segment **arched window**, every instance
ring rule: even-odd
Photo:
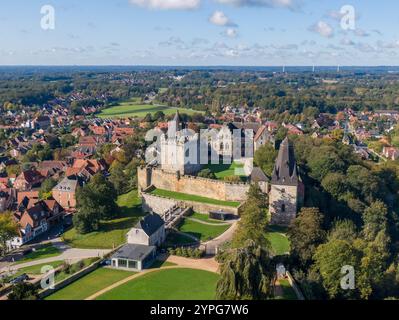
[[[282,204],[281,209],[282,212],[285,212],[286,210],[286,205],[284,204]]]

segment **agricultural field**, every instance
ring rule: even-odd
[[[97,298],[97,300],[211,300],[215,299],[216,285],[219,278],[218,274],[206,271],[190,269],[180,269],[170,269],[162,270],[146,274],[138,278],[128,282],[105,293]]]
[[[161,111],[166,115],[170,115],[175,114],[177,109],[181,114],[186,114],[191,115],[195,113],[203,113],[201,112],[190,109],[180,108],[175,108],[154,104],[143,104],[136,98],[129,101],[120,103],[116,106],[105,109],[99,114],[99,118],[122,118],[133,117],[144,118],[148,114],[154,115],[156,112]]]

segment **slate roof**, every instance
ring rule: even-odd
[[[127,244],[122,247],[115,253],[112,255],[111,259],[125,259],[137,261],[142,261],[155,250],[156,250],[156,246],[149,246],[137,244]]]
[[[164,220],[157,214],[153,213],[146,216],[137,223],[135,227],[137,229],[142,229],[149,237],[153,234],[161,227],[165,224]]]
[[[75,192],[79,184],[79,181],[76,179],[71,179],[67,177],[65,178],[53,189],[58,190],[64,192]]]
[[[265,174],[262,169],[258,167],[254,167],[251,173],[250,178],[252,182],[265,182],[269,181],[268,177]]]
[[[272,176],[272,184],[279,185],[295,186],[299,184],[299,179],[297,171],[297,167],[295,159],[293,146],[291,146],[287,137],[281,144],[277,159],[276,160],[275,165]]]

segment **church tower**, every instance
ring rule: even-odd
[[[289,142],[288,137],[281,143],[272,176],[271,185],[271,190],[269,196],[269,209],[271,216],[271,223],[277,225],[289,225],[294,218],[296,217],[300,203],[302,202],[304,190],[303,185],[299,176],[293,147]]]

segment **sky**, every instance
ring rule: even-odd
[[[393,0],[170,0],[2,0],[0,14],[0,65],[115,65],[232,66],[329,66],[333,65],[352,66],[399,65],[399,1]]]

